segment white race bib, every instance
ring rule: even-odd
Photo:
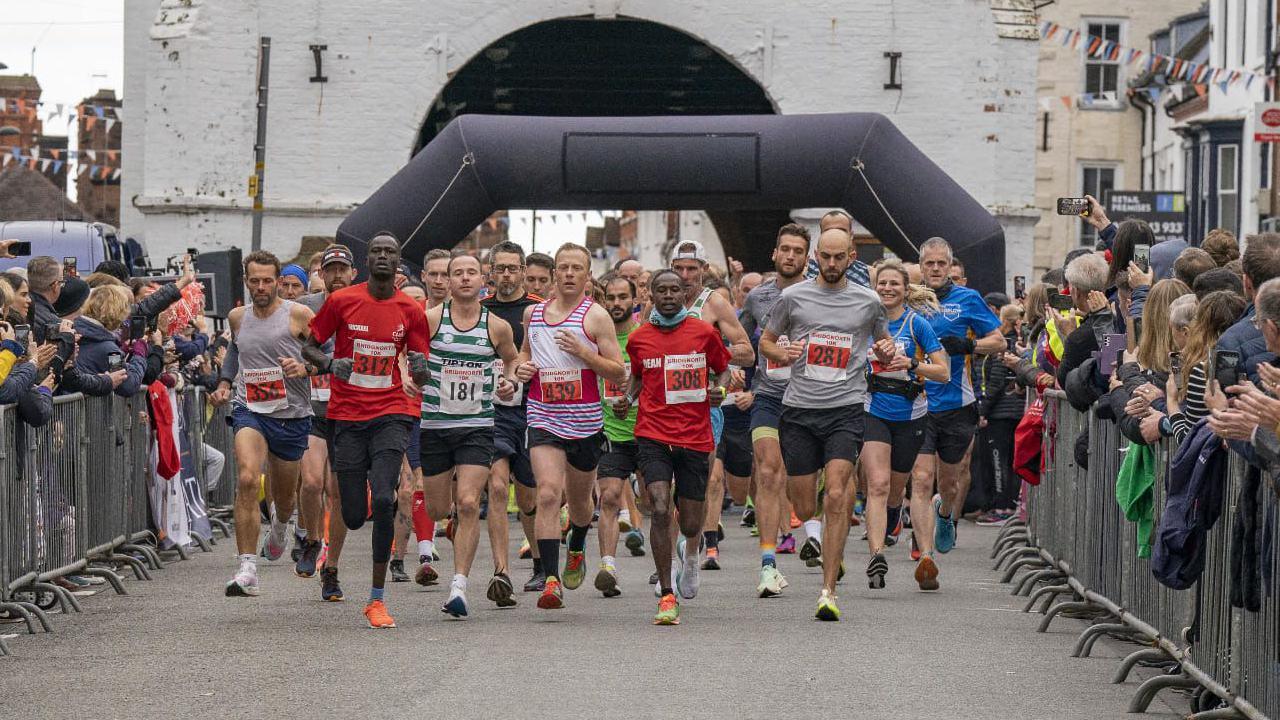
[[[443,413],[451,415],[476,415],[482,411],[482,397],[486,371],[485,367],[455,366],[447,365],[442,367],[439,380],[440,408]]]
[[[284,371],[280,366],[261,369],[242,369],[242,378],[244,383],[247,409],[255,413],[268,414],[287,408],[288,402],[284,379]]]
[[[809,334],[805,357],[806,361],[804,371],[806,377],[825,382],[839,382],[847,379],[853,339],[852,334],[822,331]]]
[[[909,371],[905,370],[897,371],[887,371],[884,365],[880,363],[875,354],[874,349],[869,347],[867,361],[871,373],[876,374],[882,377],[905,380],[911,380]],[[905,341],[901,339],[896,339],[895,343],[897,347],[897,355],[906,355],[907,351]]]
[[[511,407],[517,407],[521,405],[523,385],[520,381],[514,381],[514,392],[510,400],[501,400],[497,394],[496,389],[498,385],[498,381],[503,375],[505,371],[505,365],[503,360],[499,359],[495,359],[493,363],[494,383],[495,391],[493,395],[493,404]]]
[[[542,393],[542,400],[547,403],[568,403],[581,402],[583,398],[582,373],[580,368],[547,368],[538,370],[539,381]]]
[[[353,350],[353,369],[347,383],[356,386],[375,389],[392,387],[393,374],[397,352],[394,343],[355,339]]]
[[[707,370],[705,354],[695,353],[684,355],[665,355],[663,362],[666,405],[685,403],[705,402],[707,398]]]
[[[765,357],[765,374],[768,379],[781,381],[785,381],[791,379],[791,365],[782,366]],[[777,341],[777,345],[781,348],[785,348],[789,347],[790,343],[788,336],[782,334]]]

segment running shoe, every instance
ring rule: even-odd
[[[294,523],[290,522],[277,526],[281,529],[277,532],[274,523],[265,536],[259,555],[269,561],[276,561],[283,555],[288,546],[288,537],[292,532]]]
[[[753,524],[750,528],[749,537],[759,537],[759,529],[757,525]]]
[[[518,559],[531,559],[532,557],[531,546],[527,538],[525,539],[522,544],[518,552]]]
[[[872,589],[883,589],[885,586],[885,579],[888,569],[888,563],[883,553],[877,553],[871,558],[866,570],[866,574],[868,578],[868,586]]]
[[[368,623],[368,626],[373,629],[387,629],[396,627],[395,622],[386,609],[385,605],[382,600],[372,600],[366,606],[363,611]]]
[[[792,511],[790,515],[790,529],[797,529],[801,527],[803,523],[799,519],[797,515]]]
[[[701,566],[703,570],[719,570],[720,566],[718,562],[718,548],[708,548],[706,552],[706,557],[703,561]]]
[[[835,602],[836,597],[827,590],[823,589],[820,595],[815,616],[818,619],[824,621],[838,621],[840,618],[840,611]]]
[[[776,554],[794,554],[796,551],[796,541],[792,533],[786,533],[778,544],[775,550]]]
[[[644,556],[646,553],[644,547],[644,534],[639,528],[635,528],[626,534],[625,545],[632,556]]]
[[[940,513],[942,501],[940,496],[935,495],[933,502],[933,507],[935,515],[935,524],[934,542],[936,550],[940,553],[945,554],[949,552],[954,548],[956,540],[956,524],[954,518],[949,516],[944,516]]]
[[[405,571],[403,559],[391,560],[389,564],[389,570],[392,582],[408,582],[410,578]]]
[[[546,584],[546,576],[544,572],[540,570],[535,570],[529,580],[523,585],[523,592],[542,592]]]
[[[760,598],[764,598],[775,597],[781,595],[784,586],[782,582],[783,580],[781,573],[773,565],[766,565],[761,567],[760,576],[760,581],[757,587],[757,593]]]
[[[993,527],[1002,527],[1013,518],[1015,511],[1011,510],[991,510],[985,517],[979,518],[976,524],[980,526]]]
[[[655,570],[650,576],[648,580],[648,584],[652,585],[656,585],[658,582],[658,574]]]
[[[442,606],[441,610],[452,617],[461,619],[467,617],[469,608],[464,592],[460,586],[456,585],[452,585],[448,599]]]
[[[845,576],[847,572],[847,568],[844,562],[842,561],[838,570],[837,583],[841,582]]]
[[[674,594],[668,593],[660,599],[658,612],[655,614],[653,622],[655,625],[670,626],[678,625],[680,612],[679,605],[677,600]]]
[[[322,592],[322,600],[330,602],[339,602],[344,600],[344,595],[339,583],[337,568],[324,568],[321,570]]]
[[[632,528],[630,517],[629,510],[624,508],[619,512],[618,519],[619,531],[624,533],[629,532]]]
[[[430,558],[424,555],[419,555],[419,566],[415,574],[415,582],[423,587],[438,584],[438,574],[431,564]]]
[[[563,574],[562,576],[564,588],[572,590],[580,587],[585,578],[585,551],[573,551],[571,550],[567,552]]]
[[[321,550],[321,542],[317,540],[303,540],[300,548],[300,554],[295,564],[295,574],[304,578],[309,578],[314,576],[318,565],[318,560]]]
[[[563,600],[563,592],[560,580],[553,576],[545,579],[545,587],[538,599],[537,603],[537,607],[541,609],[560,609],[564,607]]]
[[[939,589],[939,584],[937,578],[939,574],[939,570],[931,555],[924,555],[918,562],[914,575],[921,591],[933,591]]]
[[[805,562],[806,567],[819,567],[822,563],[821,555],[822,553],[821,544],[819,540],[813,537],[808,537],[799,550],[799,558]]]
[[[910,552],[910,558],[913,562],[921,560],[921,552],[915,541],[914,531],[909,538]]]
[[[700,552],[696,552],[682,559],[682,566],[677,577],[677,589],[683,599],[692,599],[696,597],[700,586]]]
[[[243,560],[240,564],[239,568],[233,579],[226,584],[225,593],[226,597],[255,597],[259,595],[259,584],[256,569],[256,564],[251,561]]]
[[[899,540],[900,534],[903,528],[901,514],[899,514],[898,522],[891,529],[890,527],[885,537],[885,547],[892,547],[896,545]]]
[[[755,509],[749,505],[744,511],[740,523],[740,525],[744,527],[754,527],[756,523],[756,518]]]
[[[514,607],[517,603],[513,596],[514,590],[510,578],[504,573],[496,573],[491,579],[487,589],[486,595],[487,599],[494,602],[499,608],[505,608]]]
[[[612,564],[601,561],[598,572],[594,580],[594,585],[607,599],[621,595],[621,591],[618,586],[617,573],[616,567]]]
[[[299,535],[295,528],[294,537],[295,542],[294,543],[291,552],[291,558],[294,563],[298,562],[301,556],[306,539],[304,536]]]

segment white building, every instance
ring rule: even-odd
[[[922,3],[815,1],[801,4],[750,0],[689,0],[680,3],[631,0],[365,0],[317,0],[303,16],[293,4],[242,0],[126,0],[125,84],[127,112],[122,220],[124,232],[146,239],[153,257],[192,247],[249,246],[252,204],[246,187],[253,168],[259,36],[271,37],[265,188],[264,248],[292,257],[304,236],[330,236],[345,215],[379,186],[455,115],[469,112],[584,115],[786,113],[873,111],[885,113],[930,157],[997,216],[1006,229],[1009,274],[1028,274],[1031,264],[1035,157],[1036,20],[1032,0],[938,0]],[[765,263],[774,232],[789,213],[709,214],[729,255]]]

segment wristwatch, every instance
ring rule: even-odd
[[[1172,423],[1169,416],[1163,416],[1159,422],[1159,431],[1162,436],[1167,437],[1173,437],[1173,430]]]
[[[914,372],[919,366],[920,364],[917,358],[913,357],[910,362],[909,369]]]

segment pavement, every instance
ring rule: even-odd
[[[781,598],[759,599],[754,594],[758,564],[755,540],[726,515],[727,537],[721,548],[722,571],[704,573],[698,598],[682,602],[682,625],[658,628],[649,624],[657,603],[647,582],[652,558],[619,557],[623,596],[606,600],[590,586],[598,558],[594,532],[589,540],[589,574],[582,588],[566,592],[566,610],[538,611],[533,594],[520,594],[518,607],[500,611],[483,597],[492,562],[483,534],[469,593],[473,617],[457,622],[440,612],[448,585],[388,584],[388,605],[400,627],[373,632],[362,621],[370,559],[368,529],[350,535],[340,569],[347,602],[323,603],[317,579],[298,579],[287,562],[259,564],[262,592],[258,598],[226,598],[222,588],[235,569],[233,541],[221,539],[210,554],[196,552],[187,562],[171,562],[150,582],[127,581],[127,597],[104,591],[83,599],[84,614],[53,615],[54,633],[28,636],[20,625],[0,625],[14,656],[0,659],[0,718],[259,718],[284,712],[297,717],[388,717],[495,718],[616,716],[622,718],[978,718],[996,720],[1133,718],[1124,711],[1141,677],[1113,686],[1108,677],[1133,646],[1104,639],[1087,660],[1068,656],[1083,622],[1059,618],[1045,635],[1034,632],[1041,616],[1020,613],[1024,598],[1013,598],[990,567],[989,551],[997,530],[962,524],[958,549],[940,558],[942,590],[931,594],[917,591],[905,543],[890,549],[887,589],[869,590],[862,571],[868,555],[856,527],[845,552],[850,571],[839,592],[843,621],[825,624],[812,618],[821,576],[792,555],[779,557],[791,585]],[[1171,718],[1187,707],[1184,697],[1165,691],[1146,717]],[[518,589],[529,575],[531,562],[514,560],[511,576]],[[441,577],[451,576],[451,547],[441,538]],[[513,522],[512,557],[520,540]]]

